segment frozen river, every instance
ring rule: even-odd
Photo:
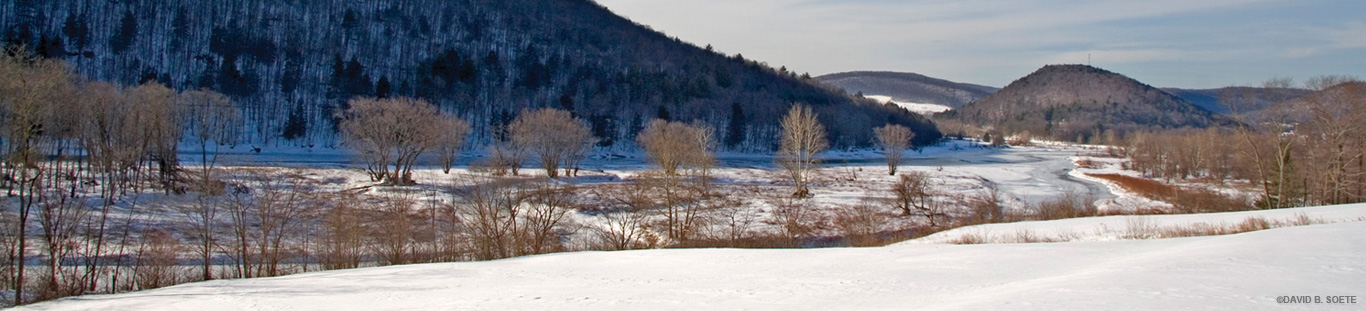
[[[904,169],[930,170],[945,175],[983,179],[996,185],[999,190],[1010,198],[1025,203],[1035,203],[1056,198],[1065,193],[1085,194],[1097,201],[1115,197],[1105,185],[1072,177],[1068,173],[1076,167],[1070,157],[1091,151],[1076,146],[1058,146],[987,148],[978,147],[975,142],[961,141],[950,141],[943,144],[908,153],[902,163]],[[324,148],[268,148],[258,151],[253,148],[239,146],[234,149],[221,149],[217,165],[274,166],[323,168],[361,168],[349,150]],[[627,171],[648,169],[652,166],[640,152],[629,153],[598,153],[583,162],[583,170]],[[823,154],[825,167],[859,166],[871,171],[883,170],[885,159],[879,151],[836,151]],[[742,153],[725,152],[716,154],[721,169],[738,169],[777,170],[772,153]],[[199,162],[200,156],[197,150],[183,150],[182,161],[192,164]],[[480,153],[468,153],[463,155],[459,163],[469,163],[480,160]],[[533,157],[528,159],[525,167],[536,168]]]

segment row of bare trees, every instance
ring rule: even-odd
[[[1221,184],[1231,181],[1249,181],[1260,194],[1258,208],[1280,208],[1298,206],[1361,202],[1366,200],[1366,141],[1360,134],[1366,130],[1366,84],[1347,77],[1327,76],[1312,79],[1303,85],[1314,92],[1296,99],[1282,98],[1276,106],[1251,112],[1240,110],[1241,102],[1275,95],[1258,94],[1256,90],[1234,89],[1245,93],[1224,95],[1240,124],[1234,128],[1132,135],[1126,144],[1133,168],[1151,176],[1173,180],[1205,178]],[[1267,91],[1292,87],[1288,78],[1267,82]]]
[[[238,108],[224,96],[208,91],[190,91],[179,93],[154,82],[124,89],[104,82],[89,82],[73,74],[63,62],[30,56],[23,47],[9,47],[0,56],[0,115],[0,185],[7,197],[0,199],[4,233],[1,285],[14,291],[12,304],[94,292],[110,292],[160,284],[141,276],[151,272],[127,268],[128,263],[154,259],[151,254],[165,250],[147,247],[147,242],[157,240],[154,233],[133,224],[147,214],[135,198],[149,189],[182,194],[192,185],[202,184],[181,173],[177,146],[187,134],[196,140],[204,151],[205,170],[200,180],[207,180],[212,164],[208,146],[233,143],[239,123]],[[42,263],[42,270],[29,266],[32,262]]]
[[[409,98],[357,98],[349,102],[350,108],[340,114],[340,127],[350,147],[358,151],[373,181],[382,182],[387,185],[413,185],[412,170],[420,156],[434,151],[445,173],[449,173],[470,131],[469,122],[445,114],[424,100]],[[509,169],[516,176],[526,157],[534,154],[549,178],[560,177],[562,167],[564,176],[575,176],[580,164],[596,142],[585,122],[564,110],[546,108],[524,111],[504,128],[498,129],[507,133],[506,138],[489,147],[489,158],[487,163],[496,175],[504,175]],[[704,131],[707,136],[711,133],[709,129]]]
[[[312,269],[352,268],[363,265],[501,258],[571,249],[564,237],[578,229],[563,221],[570,210],[584,210],[575,189],[552,179],[562,174],[572,176],[595,141],[585,122],[560,109],[527,110],[506,126],[507,138],[491,158],[516,170],[524,156],[536,155],[551,180],[485,178],[449,190],[450,200],[416,200],[415,188],[373,188],[393,193],[364,195],[364,190],[328,190],[317,177],[294,171],[235,168],[226,172],[214,168],[218,146],[234,144],[241,125],[240,111],[228,97],[208,91],[179,92],[154,83],[128,88],[78,79],[60,62],[31,57],[16,48],[0,56],[0,101],[1,187],[8,195],[0,201],[1,287],[14,292],[13,305],[74,295],[153,288],[189,281],[222,278],[274,276]],[[710,176],[715,140],[710,127],[654,120],[637,140],[664,171],[644,174],[600,195],[610,226],[595,231],[611,249],[683,245],[702,238],[728,237],[731,245],[749,236],[759,216],[746,210],[746,189],[721,189]],[[470,128],[465,121],[443,114],[426,102],[407,98],[353,99],[338,123],[368,165],[370,178],[386,185],[413,185],[412,170],[419,157],[434,152],[448,173]],[[818,164],[815,155],[827,147],[825,130],[809,107],[798,105],[790,113],[780,166],[791,169],[799,196],[773,200],[778,223],[792,239],[805,233],[807,185]],[[187,137],[200,148],[201,172],[181,171],[177,147]]]

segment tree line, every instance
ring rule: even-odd
[[[864,129],[892,121],[917,131],[917,146],[934,142],[938,129],[919,115],[851,97],[841,91],[814,83],[807,75],[689,44],[625,19],[590,1],[409,0],[385,2],[326,1],[284,2],[263,0],[157,2],[80,0],[0,2],[0,23],[7,43],[29,47],[35,54],[67,61],[82,76],[127,87],[154,81],[176,90],[210,89],[225,95],[240,105],[240,138],[251,145],[336,146],[343,142],[338,114],[356,97],[410,97],[424,100],[470,123],[473,146],[494,145],[498,135],[494,130],[520,112],[546,108],[562,109],[589,122],[598,147],[633,148],[634,136],[653,118],[707,123],[721,139],[721,147],[733,150],[777,150],[780,118],[793,102],[804,102],[823,114],[835,147],[871,146],[873,139]]]
[[[750,227],[757,216],[746,214],[735,190],[719,186],[709,175],[718,138],[707,124],[653,119],[636,138],[661,170],[616,186],[586,191],[551,180],[574,175],[597,138],[592,135],[591,122],[562,109],[545,108],[521,112],[498,128],[504,135],[479,165],[487,175],[474,175],[462,186],[431,190],[448,194],[441,200],[418,200],[420,188],[398,187],[395,195],[363,195],[354,190],[323,190],[328,184],[303,172],[260,168],[215,168],[218,147],[240,142],[237,129],[244,120],[234,100],[211,90],[176,91],[151,81],[133,88],[85,80],[59,60],[28,54],[26,49],[13,46],[0,55],[0,115],[2,153],[0,187],[8,196],[0,204],[0,246],[3,250],[0,284],[14,291],[14,304],[78,295],[154,288],[194,280],[281,275],[300,271],[356,267],[362,265],[502,258],[590,247],[566,244],[566,213],[585,210],[603,213],[614,225],[593,230],[597,248],[608,249],[687,245],[698,238],[719,236],[719,216],[729,214],[728,237],[732,244],[756,234]],[[404,97],[349,99],[348,109],[337,113],[345,147],[353,148],[377,186],[412,186],[418,157],[435,155],[443,171],[449,174],[470,130],[468,123],[424,100]],[[803,190],[819,160],[813,156],[828,147],[828,135],[812,107],[797,104],[785,118],[779,164],[792,170],[793,184]],[[513,177],[526,158],[536,156],[548,179]],[[198,147],[199,167],[182,167],[177,145],[188,142]],[[911,141],[904,133],[883,144],[905,149]],[[786,239],[794,242],[803,231],[792,229]],[[186,262],[199,265],[192,274]]]
[[[1279,98],[1279,104],[1259,110],[1248,110],[1246,104],[1276,94],[1265,94],[1256,89],[1229,89],[1232,93],[1221,96],[1240,125],[1231,127],[1133,135],[1118,143],[1132,159],[1133,168],[1150,176],[1171,180],[1208,179],[1220,185],[1231,184],[1236,181],[1247,181],[1260,197],[1254,204],[1258,209],[1366,202],[1366,142],[1358,134],[1366,130],[1366,86],[1355,78],[1339,76],[1322,76],[1305,81],[1304,87],[1314,92],[1297,98]],[[1276,79],[1267,82],[1265,90],[1273,91],[1294,86],[1290,79]]]

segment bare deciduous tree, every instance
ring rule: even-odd
[[[452,155],[462,141],[464,134],[468,133],[468,124],[463,121],[457,121],[445,116],[425,100],[408,98],[392,98],[384,99],[360,98],[349,101],[351,108],[342,113],[340,126],[347,139],[349,145],[360,153],[367,163],[372,180],[394,185],[412,185],[411,170],[419,156],[430,149],[439,148]]]
[[[234,179],[238,181],[229,193],[229,200],[225,210],[234,239],[231,252],[237,261],[236,273],[240,277],[276,276],[286,273],[281,265],[289,254],[286,243],[301,234],[302,220],[313,212],[318,204],[315,198],[316,182],[297,172],[261,171],[240,170]]]
[[[371,241],[371,248],[389,265],[407,264],[413,260],[411,252],[413,248],[414,223],[411,217],[415,212],[415,199],[409,194],[403,193],[396,196],[384,198],[380,205],[379,212],[373,220],[367,221],[374,225],[368,236]]]
[[[931,227],[938,227],[938,219],[948,216],[943,210],[945,206],[934,200],[932,192],[931,178],[926,172],[912,171],[901,175],[898,181],[891,189],[896,199],[896,206],[902,211],[901,216],[908,216],[917,215],[925,217],[929,222]]]
[[[795,247],[800,243],[802,238],[808,235],[814,228],[813,221],[815,213],[808,208],[808,200],[787,195],[770,194],[763,197],[764,201],[772,208],[770,212],[773,218],[771,224],[780,228],[782,235],[787,241],[788,246]]]
[[[680,167],[689,166],[700,168],[709,167],[714,161],[708,149],[711,144],[711,134],[709,129],[690,125],[679,122],[673,122],[657,119],[651,121],[647,127],[638,134],[637,142],[660,167],[666,175],[677,175],[677,171]]]
[[[1366,84],[1352,77],[1338,76],[1321,76],[1309,80],[1305,85],[1316,92],[1302,98],[1306,119],[1301,127],[1308,140],[1306,155],[1310,178],[1311,194],[1315,201],[1308,204],[1340,204],[1358,202],[1363,199],[1360,184],[1364,171],[1362,160],[1366,155],[1363,151],[1366,142],[1360,135],[1366,131]]]
[[[125,92],[137,119],[137,123],[142,131],[140,137],[145,146],[143,148],[149,159],[157,165],[160,172],[160,180],[166,192],[183,192],[178,180],[179,166],[177,146],[182,137],[182,128],[175,103],[176,92],[154,81],[129,89]]]
[[[365,232],[363,227],[365,220],[370,218],[358,207],[359,199],[353,192],[338,192],[331,195],[328,202],[331,207],[322,216],[322,225],[323,231],[319,253],[323,269],[346,269],[359,267],[365,253]]]
[[[488,182],[474,181],[474,186],[453,191],[456,204],[462,215],[473,245],[475,259],[487,260],[511,257],[516,255],[516,238],[521,212],[520,206],[524,203],[525,196],[513,180],[493,180]]]
[[[648,211],[654,206],[653,199],[648,195],[644,185],[637,183],[624,183],[619,185],[604,187],[596,187],[593,191],[598,198],[606,203],[601,210],[595,211],[605,219],[602,226],[596,227],[594,231],[607,250],[622,250],[652,248],[658,244],[659,238],[647,228],[649,215]]]
[[[172,285],[180,283],[181,273],[179,263],[179,241],[169,232],[153,229],[142,234],[142,242],[135,254],[137,262],[134,274],[138,289],[153,289]]]
[[[509,170],[513,176],[519,175],[519,171],[522,166],[526,156],[526,148],[510,141],[500,141],[494,143],[487,147],[489,155],[488,164],[492,175],[497,176],[502,176],[508,174]]]
[[[533,188],[528,195],[527,205],[523,214],[525,218],[523,226],[526,237],[524,244],[525,254],[541,254],[558,251],[562,251],[560,230],[565,216],[575,206],[574,199],[576,188],[545,180],[533,184]]]
[[[875,246],[881,239],[876,235],[880,232],[880,227],[885,221],[884,212],[879,210],[878,203],[872,200],[866,199],[852,205],[842,206],[834,218],[834,224],[844,237],[848,239],[851,246]]]
[[[211,178],[210,173],[217,159],[218,146],[235,144],[241,124],[240,109],[226,96],[210,90],[195,90],[183,92],[178,98],[178,103],[183,116],[183,122],[189,124],[193,134],[192,138],[198,143],[201,150],[202,178],[203,186],[207,186]],[[210,142],[214,143],[211,160],[209,146]]]
[[[573,190],[546,180],[531,181],[507,179],[473,180],[474,186],[453,190],[455,201],[473,245],[473,254],[475,258],[484,260],[545,253],[563,250],[560,234],[564,217],[573,205]]]
[[[537,110],[522,112],[509,126],[509,132],[514,143],[524,147],[538,155],[542,166],[546,171],[548,177],[554,178],[559,176],[558,170],[562,164],[578,162],[575,158],[584,156],[587,149],[591,147],[593,139],[588,127],[565,110],[545,108]]]
[[[0,165],[0,186],[4,186],[10,196],[18,198],[16,228],[17,244],[8,255],[16,267],[8,270],[13,274],[8,276],[15,291],[14,305],[24,304],[28,270],[24,256],[29,251],[26,237],[31,214],[34,208],[40,205],[44,179],[50,176],[38,162],[43,159],[43,131],[45,123],[51,120],[57,106],[50,103],[71,92],[72,75],[61,61],[40,59],[28,53],[26,48],[11,46],[0,52],[0,76],[6,77],[0,80],[0,144],[4,165]]]
[[[681,176],[646,173],[639,176],[632,182],[640,184],[655,205],[658,213],[664,218],[660,224],[665,235],[675,244],[683,244],[694,238],[702,226],[701,219],[701,213],[709,208],[713,194],[705,177],[685,178]]]
[[[889,175],[895,175],[900,162],[903,156],[903,152],[910,147],[910,143],[916,134],[910,129],[904,126],[894,124],[890,124],[885,126],[876,128],[874,130],[878,145],[883,151],[887,161]]]
[[[219,215],[220,209],[220,198],[206,195],[199,195],[194,203],[180,205],[175,208],[183,218],[183,222],[187,227],[189,237],[195,242],[192,248],[201,261],[201,280],[210,280],[214,278],[212,271],[213,265],[213,255],[219,246],[217,240],[217,232],[222,226],[222,220]]]
[[[794,197],[810,197],[810,192],[808,186],[810,176],[819,165],[819,160],[814,156],[829,147],[824,125],[818,120],[816,115],[809,106],[799,104],[793,106],[781,123],[783,131],[781,139],[780,155],[777,159],[778,164],[788,172],[789,176],[796,186],[796,190],[793,194]]]
[[[436,145],[439,160],[443,169],[443,173],[449,174],[454,163],[458,157],[466,138],[470,131],[469,122],[462,119],[454,118],[443,118],[435,125],[440,136]]]

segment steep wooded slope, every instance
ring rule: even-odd
[[[779,117],[796,101],[813,105],[823,115],[836,145],[865,145],[872,141],[869,128],[891,122],[913,127],[921,144],[940,136],[929,121],[915,115],[861,101],[737,55],[729,56],[685,43],[624,19],[589,0],[399,0],[389,1],[207,0],[55,1],[19,0],[0,3],[0,23],[8,43],[28,45],[44,56],[65,58],[83,77],[129,85],[155,80],[178,89],[210,88],[229,95],[240,105],[248,121],[241,135],[254,143],[278,143],[298,145],[335,145],[334,112],[345,107],[346,100],[359,96],[417,96],[472,122],[475,146],[492,141],[494,130],[525,108],[552,107],[568,109],[589,122],[604,146],[622,146],[652,117],[710,123],[728,148],[765,149],[775,147]]]
[[[985,98],[938,116],[944,118],[958,119],[971,124],[999,127],[1008,132],[1027,131],[1067,140],[1082,140],[1111,130],[1121,134],[1137,130],[1211,126],[1217,121],[1211,112],[1170,94],[1122,75],[1094,67],[1082,65],[1048,65],[1029,75],[1013,82],[1005,88]]]

